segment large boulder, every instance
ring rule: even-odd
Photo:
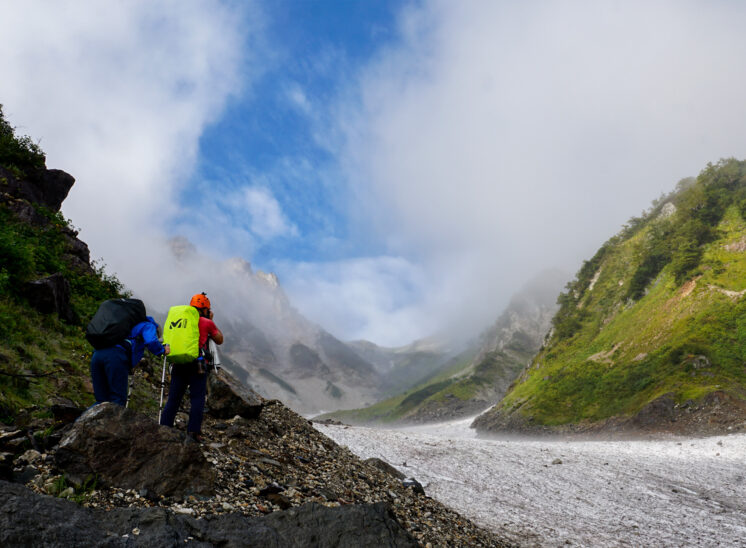
[[[413,547],[418,545],[395,519],[384,503],[329,508],[313,503],[261,517],[249,518],[236,514],[215,516],[208,520],[175,514],[163,508],[98,510],[83,507],[69,501],[36,494],[22,486],[0,481],[0,545],[7,546],[85,547],[152,546],[201,546],[286,548],[291,547],[342,547],[353,546],[362,548],[395,547]]]
[[[64,171],[57,169],[45,169],[39,171],[32,176],[32,182],[38,190],[39,194],[38,203],[45,206],[54,211],[59,211],[63,202],[67,196],[75,181],[74,177]]]
[[[217,372],[212,372],[208,378],[208,397],[207,401],[208,413],[212,416],[218,418],[230,418],[238,415],[249,419],[258,417],[263,406],[263,399],[255,392],[238,381],[224,369],[218,369]]]
[[[417,542],[403,529],[385,503],[350,505],[331,508],[315,503],[311,503],[281,512],[275,512],[263,518],[262,523],[267,527],[277,532],[280,541],[276,546],[306,547],[304,546],[345,547],[352,546],[363,548],[418,546]]]
[[[372,457],[363,461],[367,464],[395,478],[400,480],[404,480],[406,476],[403,473],[387,462],[379,458]]]
[[[146,489],[158,495],[177,496],[192,494],[210,495],[214,492],[215,473],[203,455],[198,444],[177,430],[159,425],[150,418],[113,403],[103,403],[89,409],[80,417],[62,439],[55,455],[57,466],[75,483],[83,483],[88,476],[97,475],[102,484],[123,488]]]
[[[24,291],[30,305],[40,312],[46,314],[56,314],[62,319],[70,323],[76,323],[77,317],[70,305],[71,288],[69,283],[61,273],[56,273],[50,276],[26,283]]]
[[[56,421],[63,424],[73,423],[85,410],[85,409],[79,407],[73,402],[70,399],[57,396],[53,396],[50,400],[51,405],[49,409]],[[63,361],[61,360],[55,360],[55,365]]]
[[[0,480],[13,480],[13,464],[15,455],[11,453],[4,452],[0,452]]]

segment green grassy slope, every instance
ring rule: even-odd
[[[474,364],[475,351],[470,351],[456,358],[411,389],[383,400],[365,408],[337,411],[321,415],[319,419],[335,419],[351,424],[379,424],[404,423],[413,420],[423,420],[423,415],[459,405],[475,404],[473,413],[488,407],[496,387],[502,382],[505,386],[513,380],[533,354],[532,349],[519,352],[512,348],[507,351],[496,350],[488,353]]]
[[[554,334],[545,347],[491,414],[523,419],[539,426],[597,422],[615,416],[632,416],[661,395],[670,393],[678,404],[721,390],[740,400],[746,397],[746,263],[746,162],[727,160],[707,167],[694,183],[681,183],[675,192],[655,203],[653,208],[606,243],[592,259],[586,263],[558,300],[561,307],[554,319]],[[667,203],[676,205],[676,212],[669,215],[671,208]]]
[[[473,351],[469,351],[450,361],[414,387],[403,393],[392,396],[365,408],[346,410],[341,410],[321,415],[316,419],[335,419],[351,424],[385,424],[398,422],[406,419],[407,415],[425,401],[441,399],[460,383],[458,379],[469,366],[474,356]]]
[[[6,205],[0,203],[0,421],[10,423],[20,410],[30,408],[37,413],[44,413],[51,396],[67,397],[82,407],[93,403],[89,379],[88,364],[92,349],[84,339],[84,327],[102,300],[122,295],[123,288],[117,279],[104,274],[103,268],[87,272],[66,260],[67,240],[64,231],[69,230],[69,223],[59,213],[37,209],[49,222],[36,226],[19,220]],[[61,272],[71,285],[71,307],[79,321],[67,324],[55,316],[37,313],[29,304],[24,295],[24,283],[57,272]],[[39,148],[26,137],[17,138],[3,118],[0,107],[0,165],[9,170],[18,178],[24,178],[26,169],[43,169],[44,157]],[[0,176],[0,193],[4,182]]]

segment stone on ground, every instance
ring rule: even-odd
[[[0,498],[4,501],[0,511],[0,546],[39,546],[56,547],[79,546],[175,546],[179,545],[204,546],[281,548],[290,547],[342,547],[353,546],[361,548],[396,547],[415,547],[418,543],[400,526],[384,503],[354,505],[332,508],[313,503],[261,517],[249,518],[234,513],[217,516],[209,520],[199,520],[190,516],[170,512],[162,508],[100,510],[86,508],[66,500],[35,494],[23,486],[0,481]]]
[[[237,415],[250,419],[258,417],[263,406],[263,400],[258,394],[238,381],[224,369],[219,370],[210,374],[208,378],[208,397],[207,404],[209,414],[217,418],[231,418]]]
[[[71,481],[81,485],[91,476],[98,476],[100,484],[129,489],[145,489],[159,495],[170,496],[180,496],[193,494],[208,495],[214,492],[215,473],[203,455],[199,445],[177,430],[158,425],[153,419],[112,403],[104,403],[93,407],[83,414],[61,441],[55,456],[57,465]]]

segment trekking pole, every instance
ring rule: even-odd
[[[129,404],[131,396],[133,391],[134,383],[134,374],[130,374],[132,375],[129,375],[129,385],[127,399],[125,404],[125,408],[127,408]]]
[[[158,423],[160,424],[163,402],[164,389],[165,383],[166,360],[166,356],[164,354],[163,363],[161,386],[160,401],[159,406]]]

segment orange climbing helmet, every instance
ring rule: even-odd
[[[192,297],[190,301],[190,305],[199,309],[210,309],[211,307],[209,299],[203,291],[201,294],[196,294]]]

